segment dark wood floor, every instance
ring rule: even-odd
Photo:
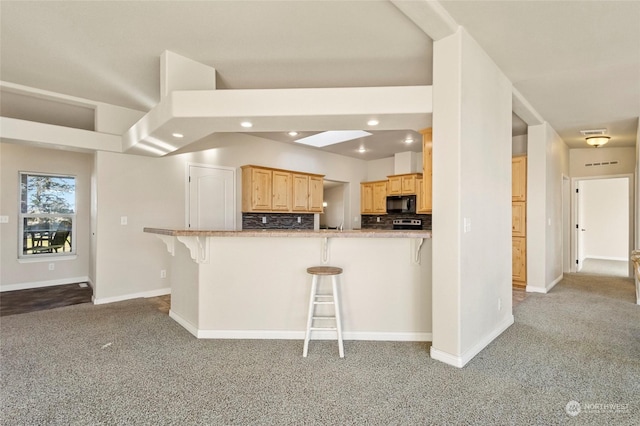
[[[90,303],[92,298],[93,292],[92,288],[86,283],[78,283],[74,284],[62,285],[4,292],[0,293],[0,316],[5,316],[25,313],[42,310],[50,309],[82,303]]]
[[[5,316],[78,304],[91,302],[93,292],[91,287],[85,283],[73,284],[14,291],[0,293],[0,316]],[[165,295],[147,299],[149,302],[162,312],[168,314],[171,306],[171,295]],[[519,288],[513,288],[512,306],[514,308],[527,297],[526,290]]]

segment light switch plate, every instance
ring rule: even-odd
[[[0,223],[9,223],[9,217],[5,215],[1,215],[3,216],[0,216]]]
[[[121,216],[121,225],[127,225],[128,221],[128,220],[127,216]]]

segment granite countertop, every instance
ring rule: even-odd
[[[353,238],[431,238],[432,234],[432,230],[380,230],[376,229],[346,230],[341,231],[336,230],[259,230],[222,231],[214,230],[172,229],[144,227],[143,232],[171,236],[196,236],[219,237],[285,237]]]

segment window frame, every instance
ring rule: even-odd
[[[75,258],[77,255],[76,235],[77,223],[77,176],[70,174],[39,172],[19,171],[18,182],[18,199],[19,203],[18,222],[18,261],[36,261],[39,259],[64,258]],[[41,176],[57,178],[72,178],[74,181],[74,191],[73,195],[74,207],[74,213],[36,213],[38,214],[23,213],[23,203],[27,203],[29,200],[23,200],[23,189],[22,184],[24,175],[28,178],[30,176]],[[71,220],[71,251],[65,252],[24,253],[25,234],[24,223],[27,218],[65,218]]]

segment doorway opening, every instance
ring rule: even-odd
[[[348,184],[344,182],[328,180],[324,180],[323,210],[319,217],[319,229],[343,229],[347,223],[345,219],[349,217],[346,212],[346,202],[347,188]]]
[[[583,178],[574,180],[575,195],[574,228],[574,243],[575,251],[573,272],[613,276],[629,277],[632,271],[629,260],[629,255],[632,248],[633,222],[633,184],[630,175],[617,175],[608,177]]]

